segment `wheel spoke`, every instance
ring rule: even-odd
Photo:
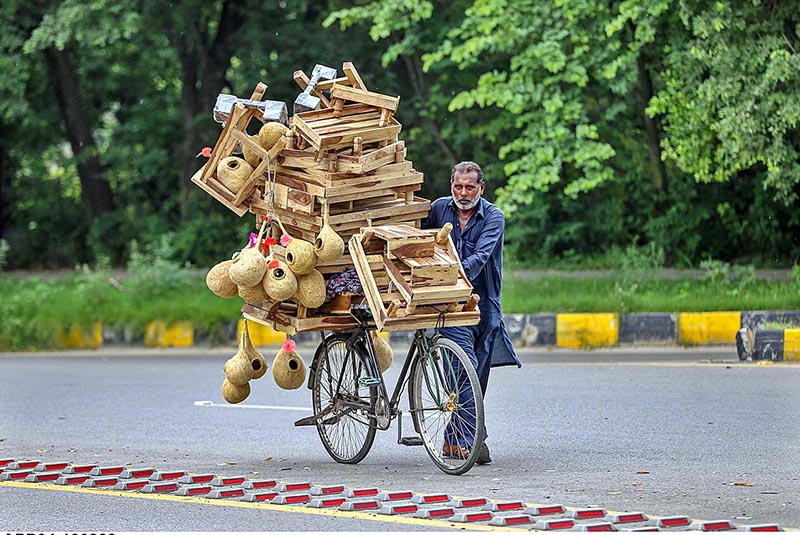
[[[451,341],[439,339],[431,344],[427,352],[417,363],[412,371],[410,394],[411,413],[429,455],[437,466],[447,473],[456,474],[464,473],[472,467],[483,439],[483,405],[476,373],[463,351]],[[471,450],[466,459],[461,455],[450,456],[450,445]]]
[[[313,384],[313,404],[315,416],[330,413],[317,420],[317,429],[324,446],[334,460],[345,463],[357,463],[365,457],[371,447],[375,434],[374,418],[369,417],[366,411],[369,407],[373,391],[359,385],[358,378],[365,376],[364,353],[347,345],[347,337],[339,335],[331,335],[323,343],[327,344],[327,349],[321,346],[317,351],[317,362]]]

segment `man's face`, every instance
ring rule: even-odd
[[[474,171],[463,173],[456,172],[451,183],[451,192],[458,209],[468,211],[476,207],[485,188],[485,183],[479,183],[478,173]]]

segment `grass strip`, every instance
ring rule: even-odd
[[[204,277],[195,271],[177,270],[166,276],[141,275],[119,283],[102,273],[78,273],[58,279],[47,279],[35,276],[22,279],[0,274],[0,350],[28,350],[54,348],[56,343],[54,333],[58,328],[67,329],[73,324],[89,325],[97,321],[111,327],[124,325],[135,336],[143,335],[146,324],[153,320],[192,320],[196,328],[212,338],[222,338],[222,324],[239,318],[242,302],[240,298],[222,299],[212,294],[206,287]],[[511,271],[504,276],[503,298],[504,312],[518,314],[581,312],[690,312],[756,310],[800,310],[800,285],[796,278],[777,280],[745,279],[731,280],[661,277],[654,271],[620,271],[598,276],[548,275],[537,277],[521,276]]]

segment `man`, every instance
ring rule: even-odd
[[[495,205],[482,198],[485,187],[482,170],[478,164],[467,160],[454,166],[451,175],[451,197],[440,198],[433,202],[428,218],[422,223],[424,228],[439,228],[449,221],[454,226],[451,235],[465,272],[479,297],[480,322],[473,326],[442,328],[441,333],[458,344],[466,353],[476,370],[484,398],[487,388],[490,368],[496,366],[515,365],[521,367],[503,323],[501,300],[503,243],[505,220],[503,212]],[[472,442],[468,444],[445,444],[444,455],[463,458],[468,455]],[[476,462],[481,465],[492,462],[488,446],[484,441]]]

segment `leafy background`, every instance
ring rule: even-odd
[[[210,114],[219,91],[247,96],[259,80],[269,84],[268,97],[292,103],[299,89],[292,80],[293,70],[353,61],[371,90],[402,97],[398,115],[411,159],[426,178],[422,195],[431,198],[448,194],[449,167],[464,158],[482,163],[488,183],[487,196],[506,210],[508,259],[527,266],[620,266],[620,260],[636,251],[667,266],[696,267],[707,261],[784,268],[798,263],[800,151],[800,18],[794,2],[747,0],[716,2],[685,0],[595,0],[308,1],[194,0],[178,2],[119,0],[6,0],[0,7],[0,237],[0,252],[6,269],[60,268],[82,264],[120,266],[136,262],[137,255],[168,251],[172,262],[208,268],[238,248],[251,229],[251,218],[239,219],[190,183],[189,177],[204,163],[195,155],[220,134]]]

